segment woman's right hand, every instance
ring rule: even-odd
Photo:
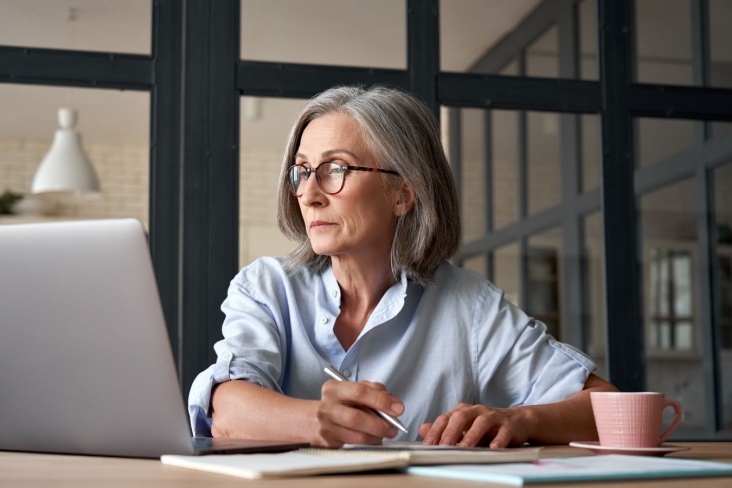
[[[340,382],[332,380],[324,383],[321,390],[321,400],[317,409],[318,432],[314,444],[330,447],[339,447],[345,444],[380,444],[385,437],[392,438],[397,435],[397,430],[368,409],[377,409],[395,416],[401,415],[405,409],[402,402],[387,392],[383,384],[364,381],[354,382]]]

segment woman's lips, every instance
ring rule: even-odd
[[[332,223],[324,221],[316,220],[317,221],[313,221],[309,224],[311,229],[316,228],[322,228],[328,226],[333,225]]]

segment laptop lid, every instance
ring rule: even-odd
[[[192,439],[148,249],[146,234],[141,223],[133,219],[120,219],[0,226],[0,419],[0,450],[7,450],[143,457],[158,457],[163,454],[197,454]],[[219,446],[207,439],[205,449],[213,452],[257,450],[257,442],[245,442],[242,450],[230,440]],[[271,450],[278,449],[277,443],[270,442],[260,446]],[[294,448],[284,442],[279,449]]]

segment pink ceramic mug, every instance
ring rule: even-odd
[[[653,392],[591,392],[591,401],[601,446],[617,447],[655,448],[661,445],[679,425],[682,419],[682,408],[678,402],[665,399],[663,393]],[[675,414],[675,418],[669,427],[661,434],[662,412],[669,406],[673,407]]]

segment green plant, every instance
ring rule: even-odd
[[[10,190],[6,190],[0,197],[0,214],[11,214],[13,205],[24,197],[22,194],[16,193]]]

